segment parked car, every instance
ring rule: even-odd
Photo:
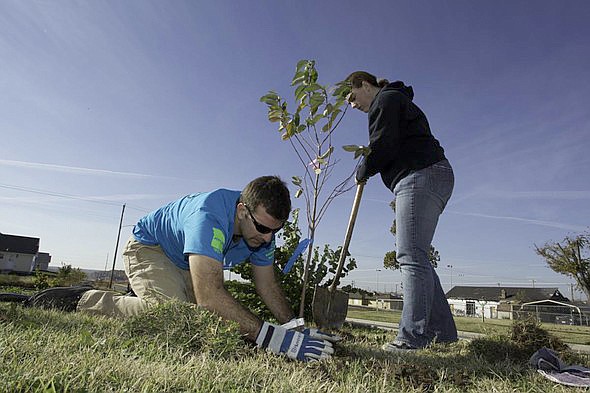
[[[570,315],[559,315],[555,317],[555,323],[557,324],[574,325],[575,323],[574,318]]]

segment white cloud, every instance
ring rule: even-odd
[[[129,172],[125,172],[88,168],[76,167],[42,163],[8,160],[0,159],[0,165],[22,168],[41,170],[45,170],[77,174],[94,175],[119,176],[139,178],[170,178],[172,177],[158,176]]]
[[[507,199],[545,199],[556,200],[554,199],[563,200],[583,200],[590,199],[590,191],[515,191],[507,192],[495,191],[491,191],[479,195],[480,197],[484,196]]]
[[[589,229],[584,226],[541,220],[524,218],[519,217],[505,216],[498,216],[485,214],[475,213],[468,213],[449,210],[448,212],[453,214],[485,218],[517,221],[537,225],[555,228],[568,230],[573,231],[583,231]]]

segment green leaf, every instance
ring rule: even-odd
[[[269,111],[268,116],[269,121],[274,122],[280,121],[282,118],[284,113],[282,110],[278,109],[276,110]]]
[[[297,127],[297,133],[300,133],[304,131],[305,129],[306,131],[307,126],[304,124],[302,124]]]
[[[304,108],[305,108],[307,104],[302,100],[298,106],[297,108],[297,112],[299,112]]]
[[[331,115],[331,121],[334,121],[338,115],[342,112],[340,109],[337,109],[333,110],[333,111]]]
[[[320,104],[324,102],[325,100],[325,98],[323,94],[321,93],[315,92],[311,95],[310,100],[310,104]]]
[[[292,176],[292,183],[297,186],[300,186],[302,184],[302,180],[301,177],[297,176]]]
[[[314,114],[317,110],[320,105],[325,102],[325,96],[324,98],[323,94],[319,93],[315,93],[314,92],[310,98],[310,112]]]
[[[268,105],[276,105],[280,98],[274,91],[270,91],[270,92],[260,98],[260,101],[265,103]]]
[[[357,145],[345,145],[341,147],[348,152],[355,152],[361,147]]]
[[[305,85],[301,85],[296,88],[294,95],[297,101],[301,101],[306,95],[305,90]]]
[[[315,92],[319,90],[323,92],[323,87],[320,85],[316,83],[313,83],[305,87],[305,91],[308,92]]]
[[[292,120],[287,123],[286,127],[285,127],[289,138],[293,136],[297,133],[297,126],[293,120]]]
[[[324,153],[320,156],[317,158],[321,159],[325,159],[329,157],[333,152],[334,151],[334,147],[333,146],[329,146],[331,147]]]
[[[306,66],[309,62],[309,60],[305,59],[298,61],[296,68],[296,71],[300,71],[300,69]]]
[[[350,82],[346,81],[343,81],[336,84],[336,88],[332,94],[334,96],[339,98],[340,99],[344,100],[349,93],[350,93],[352,86]]]
[[[318,74],[317,70],[314,69],[316,68],[313,68],[310,73],[310,79],[311,83],[316,83],[318,78]]]
[[[322,114],[318,114],[312,117],[307,119],[307,124],[311,125],[315,125],[317,122],[323,118],[323,116]]]
[[[300,72],[298,72],[294,77],[291,83],[291,86],[295,86],[295,85],[299,84],[307,79],[307,77],[304,73]]]
[[[296,191],[295,196],[295,198],[299,198],[302,194],[303,190],[300,188]]]
[[[371,148],[367,146],[368,147],[362,146],[361,147],[362,155],[365,156],[369,155],[371,152]]]

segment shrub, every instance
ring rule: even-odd
[[[300,255],[290,271],[284,275],[282,271],[293,254],[301,239],[301,232],[298,226],[298,209],[292,212],[293,220],[286,222],[281,232],[276,236],[283,241],[283,245],[275,250],[275,274],[280,285],[293,310],[297,311],[300,304],[303,285],[304,258]],[[226,287],[232,295],[251,311],[262,319],[268,320],[273,318],[272,314],[256,293],[251,266],[248,262],[234,267],[231,271],[240,275],[247,282],[227,281]],[[314,247],[308,275],[308,279],[306,292],[312,295],[316,285],[326,286],[331,283],[323,281],[329,273],[335,273],[341,250],[341,246],[336,250],[332,250],[329,245],[325,245],[320,253],[320,247]],[[304,319],[312,321],[312,296],[305,296]],[[354,258],[349,258],[348,262],[343,269],[341,278],[356,267],[356,262]]]
[[[78,268],[74,268],[69,264],[62,264],[62,267],[60,267],[55,278],[50,279],[49,282],[50,286],[54,287],[57,286],[69,286],[79,284],[85,280],[86,280],[86,274],[82,270]]]

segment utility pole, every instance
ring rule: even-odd
[[[381,272],[381,269],[376,269],[376,279],[377,277],[376,286],[377,288],[375,292],[376,292],[376,294],[378,293],[379,289],[379,272]]]
[[[532,279],[532,287],[535,288],[535,279]]]
[[[119,226],[118,233],[114,255],[111,273],[109,285],[109,289],[112,289],[113,280],[115,267],[116,260],[120,237],[123,219],[126,204],[123,204],[122,209]]]
[[[450,289],[454,288],[453,287],[453,265],[447,265],[448,268],[450,268]]]
[[[571,299],[572,303],[574,300],[574,284],[572,283],[570,283]]]

